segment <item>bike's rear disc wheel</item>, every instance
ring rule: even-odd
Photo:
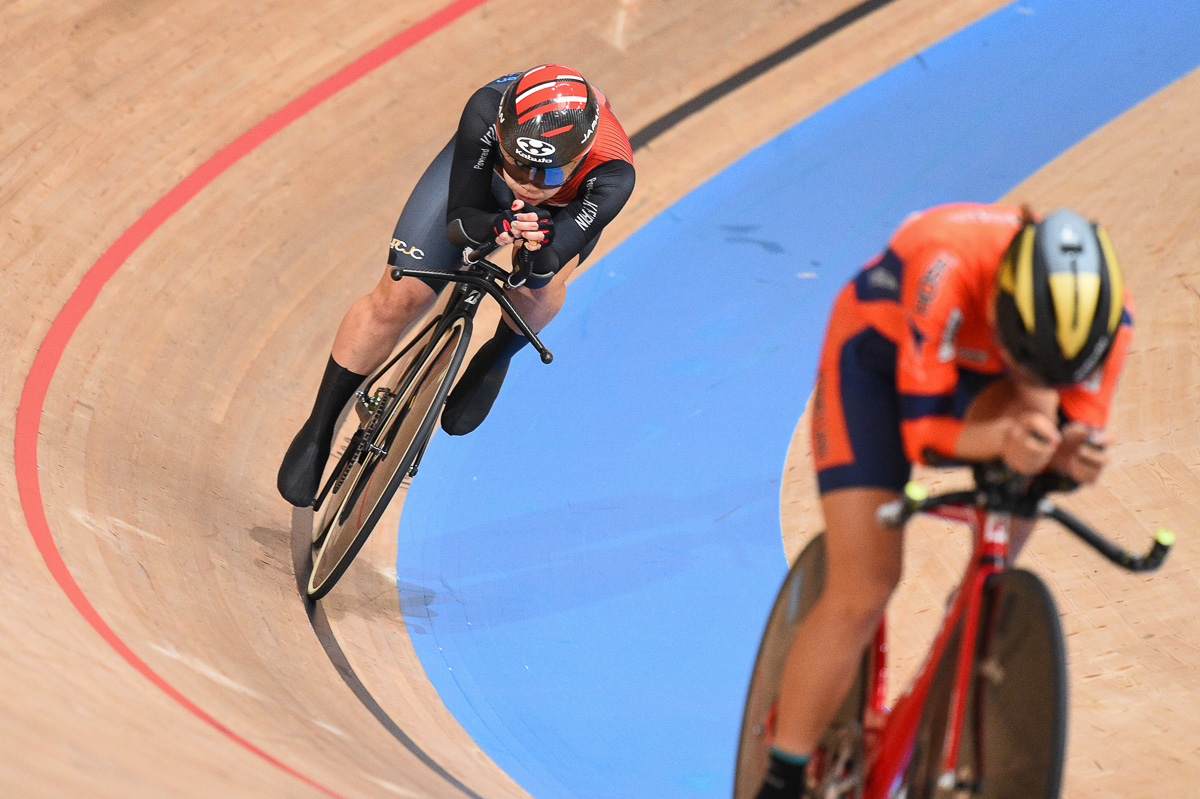
[[[817,602],[824,588],[826,569],[825,535],[821,533],[809,542],[790,570],[780,590],[768,619],[756,659],[744,710],[736,764],[734,799],[752,799],[760,788],[765,775],[770,743],[773,738],[774,714],[781,687],[784,664],[797,627]],[[855,725],[861,720],[865,703],[867,661],[865,656],[853,687],[840,709],[823,744],[848,725]]]
[[[308,583],[308,595],[318,600],[329,592],[356,555],[409,471],[434,427],[451,385],[465,354],[468,341],[468,319],[457,319],[437,338],[416,373],[395,400],[375,439],[385,452],[370,451],[361,463],[355,464],[337,494],[330,497],[316,536],[318,543],[314,550],[313,563]]]
[[[974,667],[963,724],[956,769],[958,790],[938,792],[936,785],[944,761],[943,750],[959,632],[955,632],[941,660],[927,700],[910,770],[908,796],[912,799],[949,796],[988,799],[1057,799],[1060,793],[1067,731],[1067,681],[1064,645],[1058,613],[1048,589],[1034,574],[1023,570],[1008,570],[989,578],[984,593]]]

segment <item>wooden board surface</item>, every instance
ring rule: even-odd
[[[531,31],[519,3],[495,0],[474,8],[318,107],[218,177],[135,250],[82,317],[48,388],[39,427],[37,473],[46,523],[78,594],[74,605],[38,549],[14,479],[0,489],[0,633],[7,643],[0,669],[8,689],[0,695],[0,789],[18,796],[524,796],[464,734],[430,689],[406,635],[394,588],[394,525],[383,525],[323,610],[357,683],[379,703],[372,711],[331,664],[297,594],[290,551],[291,513],[273,490],[278,459],[311,399],[335,326],[348,304],[377,280],[394,220],[419,172],[449,135],[469,91],[496,75],[548,60],[568,60],[605,89],[631,132],[855,3],[616,0],[554,6]],[[317,83],[442,7],[428,0],[327,5],[20,1],[0,8],[0,207],[4,221],[0,445],[8,474],[13,475],[15,420],[23,386],[52,323],[99,257],[160,198],[230,142]],[[1120,397],[1118,467],[1087,500],[1090,517],[1107,526],[1130,525],[1131,539],[1159,522],[1180,525],[1196,515],[1196,348],[1198,164],[1194,75],[1090,138],[1014,193],[1039,202],[1068,202],[1111,221],[1141,306],[1138,344]],[[1071,750],[1072,796],[1169,790],[1174,756],[1195,771],[1195,628],[1196,571],[1184,546],[1167,573],[1145,582],[1112,573],[1066,542],[1040,539],[1031,555],[1054,581],[1071,635],[1077,711]],[[1002,4],[997,0],[898,0],[667,132],[638,155],[638,192],[600,245],[605,250],[732,160],[864,81]],[[80,612],[80,596],[146,668],[194,705],[195,713],[132,666]],[[941,562],[912,560],[909,580],[946,571]],[[784,503],[788,530],[806,527],[804,512]]]

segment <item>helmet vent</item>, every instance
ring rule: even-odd
[[[1061,250],[1066,253],[1081,253],[1084,249],[1082,241],[1075,230],[1070,226],[1065,226],[1061,229],[1060,244]]]

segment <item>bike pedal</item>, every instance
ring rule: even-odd
[[[370,418],[373,412],[371,399],[361,390],[355,392],[356,400],[354,404],[354,409],[358,417],[360,426],[366,423]]]

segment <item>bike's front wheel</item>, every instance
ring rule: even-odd
[[[825,535],[821,533],[808,543],[790,570],[780,590],[767,622],[755,663],[745,705],[736,764],[734,799],[753,799],[762,785],[766,770],[769,748],[774,738],[777,701],[782,690],[783,668],[797,627],[816,604],[824,588],[826,569]],[[864,656],[853,687],[818,747],[819,773],[811,775],[818,781],[818,796],[855,796],[861,787],[861,721],[865,706],[869,658]]]
[[[1060,793],[1067,728],[1067,680],[1064,644],[1057,610],[1046,585],[1031,572],[1014,569],[991,576],[985,586],[974,662],[954,771],[944,770],[947,723],[954,685],[953,673],[959,635],[956,630],[943,655],[927,699],[909,771],[909,799],[930,799],[978,797],[985,799],[1057,799]]]
[[[465,355],[470,335],[470,319],[458,318],[447,326],[431,343],[410,371],[406,371],[397,384],[398,393],[391,400],[377,431],[360,459],[353,464],[341,485],[328,499],[322,518],[314,532],[313,562],[307,588],[308,595],[315,600],[326,595],[345,571],[366,540],[432,434],[451,386]]]

